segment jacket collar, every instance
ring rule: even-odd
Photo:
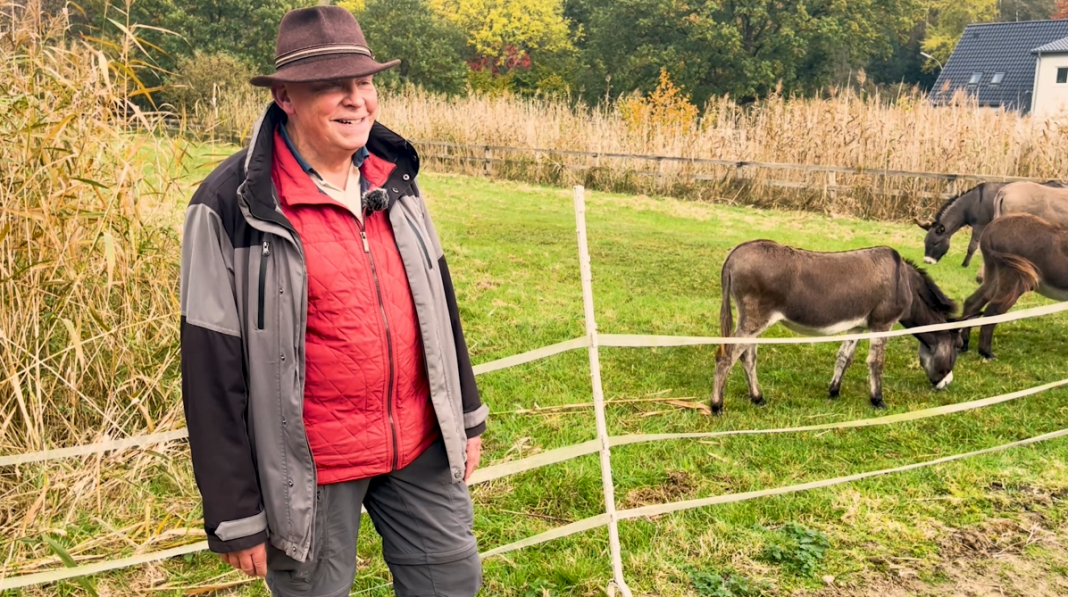
[[[271,170],[274,157],[274,133],[286,118],[285,113],[272,101],[254,126],[245,163],[245,180],[242,186],[251,213],[254,217],[279,224],[288,228],[293,228],[281,211],[271,176]],[[387,193],[390,207],[412,187],[419,170],[420,161],[416,149],[404,138],[376,121],[372,127],[366,147],[369,156],[363,165],[387,163],[389,174],[380,185]]]

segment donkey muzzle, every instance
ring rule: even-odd
[[[945,376],[936,386],[936,390],[943,390],[950,385],[953,380],[953,373],[951,372]]]

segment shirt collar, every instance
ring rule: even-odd
[[[279,122],[279,130],[281,135],[289,150],[305,173],[322,178],[302,157],[289,138],[284,122]],[[360,168],[370,154],[365,146],[358,149],[352,156],[352,162],[356,168]]]

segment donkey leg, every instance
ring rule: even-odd
[[[751,389],[756,384],[755,367],[755,345],[732,344],[734,345],[723,345],[717,353],[712,395],[710,405],[712,412],[717,416],[722,414],[726,384],[730,372],[737,361],[749,348],[753,348],[752,363],[753,367],[750,385]],[[738,327],[734,335],[735,337],[744,338],[756,337],[770,325],[770,321],[762,318],[758,320],[748,316],[740,304],[739,308],[740,314]],[[747,377],[749,372],[746,366]]]
[[[760,390],[757,379],[756,364],[757,351],[758,345],[745,345],[743,359],[743,368],[748,382],[750,399],[753,404],[758,406],[762,406],[766,403]]]
[[[729,373],[745,349],[743,345],[732,344],[728,345],[722,345],[716,355],[712,397],[710,403],[711,412],[717,416],[722,415],[725,389]]]
[[[843,342],[838,353],[833,375],[829,389],[829,398],[834,399],[839,396],[841,383],[845,373],[853,361],[859,340],[848,340]]]
[[[1014,293],[1004,297],[999,297],[991,301],[983,313],[984,317],[991,317],[1005,313],[1011,309],[1020,297]],[[996,324],[985,325],[980,328],[979,347],[979,353],[982,358],[986,360],[992,360],[997,357],[992,353],[992,340]]]
[[[966,299],[962,311],[961,319],[964,320],[978,316],[990,300],[995,291],[993,279],[989,285],[985,283]],[[960,329],[959,333],[962,341],[961,352],[967,352],[969,348],[971,329],[970,327]]]
[[[962,264],[962,267],[968,267],[970,264],[974,254],[978,248],[980,243],[980,238],[985,226],[981,226],[977,227],[972,227],[971,237],[967,249],[965,258]]]
[[[873,407],[877,409],[885,409],[886,407],[883,401],[882,388],[882,381],[885,359],[886,338],[877,338],[870,340],[869,352],[867,363],[869,367],[870,385],[870,401]],[[884,331],[882,330],[871,330],[874,331]]]

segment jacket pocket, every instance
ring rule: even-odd
[[[427,266],[432,271],[434,268],[425,243],[417,227],[406,214],[405,219],[409,226],[412,230],[422,250],[424,256],[426,260]]]
[[[257,315],[257,330],[263,330],[265,323],[265,301],[266,281],[268,261],[270,254],[270,241],[264,240],[262,244],[260,264],[259,269]]]

